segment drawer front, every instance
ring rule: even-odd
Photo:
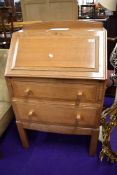
[[[98,83],[94,83],[90,84],[83,82],[84,83],[80,82],[74,83],[74,81],[69,82],[65,81],[38,81],[38,79],[36,83],[36,81],[29,82],[28,80],[27,82],[23,81],[14,80],[13,79],[12,84],[13,89],[14,97],[35,98],[40,98],[44,99],[50,98],[48,99],[66,100],[71,100],[77,102],[95,102],[97,101],[99,96],[98,89],[99,86]]]
[[[52,124],[69,125],[77,127],[97,127],[98,125],[99,112],[99,108],[93,107],[86,107],[80,106],[82,107],[77,108],[72,104],[68,104],[62,103],[64,104],[58,103],[55,104],[51,102],[26,102],[22,100],[18,101],[17,100],[13,100],[13,103],[14,109],[16,113],[17,120],[27,120],[27,121],[43,123]]]

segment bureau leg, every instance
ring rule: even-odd
[[[16,122],[19,134],[22,144],[24,148],[28,148],[29,147],[29,143],[26,132],[21,123],[17,122]]]
[[[90,142],[89,153],[91,156],[95,156],[97,147],[98,139],[99,135],[99,131],[97,129],[96,131],[92,131],[91,138]]]

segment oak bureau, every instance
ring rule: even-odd
[[[32,25],[29,24],[25,25],[23,30],[13,34],[5,73],[6,78],[13,108],[16,118],[16,123],[23,146],[28,147],[29,145],[26,132],[26,129],[68,134],[90,135],[91,137],[89,151],[90,155],[95,155],[98,138],[99,130],[100,115],[102,110],[105,91],[106,77],[106,30],[103,28],[101,23],[77,21],[54,21],[52,22],[38,22]]]

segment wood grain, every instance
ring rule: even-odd
[[[14,33],[11,43],[5,74],[11,99],[11,101],[15,114],[18,130],[22,144],[25,148],[29,146],[26,129],[32,129],[40,131],[52,132],[66,134],[73,134],[90,135],[91,137],[89,151],[90,155],[95,155],[98,139],[100,116],[102,110],[105,91],[107,73],[106,70],[106,32],[100,24],[71,21],[65,21],[64,23],[60,22],[40,22],[32,27],[30,26],[23,31]],[[53,27],[63,27],[70,28],[70,30],[62,30],[54,31],[48,29]]]

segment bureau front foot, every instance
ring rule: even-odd
[[[97,129],[96,131],[92,131],[90,143],[89,152],[90,156],[95,156],[96,153],[98,140],[99,132]]]
[[[25,130],[20,122],[16,122],[19,134],[22,144],[24,148],[28,148],[29,146],[29,142],[27,137],[26,130]]]

